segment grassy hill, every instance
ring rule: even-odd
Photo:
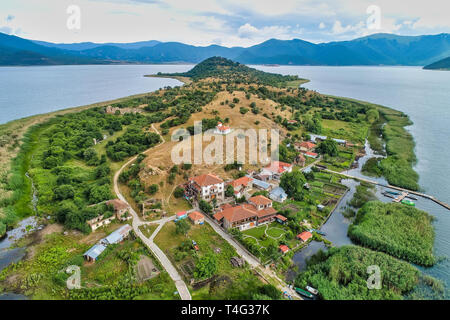
[[[195,81],[208,78],[220,78],[228,81],[232,81],[238,83],[252,83],[276,86],[274,87],[287,86],[291,81],[305,80],[300,78],[297,76],[286,76],[279,74],[267,73],[244,65],[222,57],[212,57],[203,61],[187,72],[182,73],[166,74],[159,73],[158,75],[171,76],[179,76],[191,78]]]

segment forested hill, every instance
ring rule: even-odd
[[[276,74],[264,72],[244,65],[222,57],[212,57],[203,61],[187,72],[183,73],[178,73],[166,74],[160,73],[157,75],[172,76],[181,76],[188,77],[195,81],[211,77],[216,78],[221,78],[229,81],[261,84],[279,87],[280,86],[286,86],[287,83],[292,81],[303,80],[297,76]]]
[[[424,69],[431,70],[446,70],[450,71],[450,57],[446,57],[448,58],[443,59],[431,64],[424,67]]]

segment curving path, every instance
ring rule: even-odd
[[[158,260],[174,282],[181,299],[184,300],[192,300],[191,294],[181,276],[161,249],[155,244],[153,240],[164,225],[167,222],[175,219],[175,216],[173,216],[150,222],[145,222],[141,220],[135,210],[130,205],[119,189],[118,182],[118,178],[122,171],[131,163],[136,160],[137,156],[135,156],[127,161],[115,174],[113,179],[114,191],[119,199],[127,204],[129,208],[129,210],[133,217],[132,224],[133,229],[136,234],[150,250]],[[145,224],[158,224],[157,228],[149,238],[145,237],[138,227]],[[161,134],[162,141],[159,145],[163,144],[165,141]],[[159,135],[159,133],[152,123],[152,127]],[[142,153],[146,154],[152,149],[152,148],[151,148]]]

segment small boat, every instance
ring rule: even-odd
[[[391,194],[387,192],[383,192],[382,194],[387,197],[394,199],[395,198],[394,195]]]
[[[408,194],[406,197],[407,198],[411,199],[412,200],[416,200],[417,202],[418,198],[415,197]]]
[[[306,289],[311,293],[315,295],[319,294],[318,293],[318,290],[312,287],[308,286],[306,286]]]
[[[320,235],[325,236],[326,236],[326,233],[323,232],[319,230],[315,229],[309,229],[308,231],[312,233],[313,232],[315,232]]]
[[[392,195],[399,195],[402,193],[393,191],[386,190],[385,192]]]
[[[414,207],[415,205],[416,204],[412,201],[407,199],[404,199],[400,202],[405,205],[412,206]]]
[[[305,297],[312,299],[314,298],[314,295],[311,293],[305,290],[301,289],[297,287],[295,287],[295,291],[299,294]]]

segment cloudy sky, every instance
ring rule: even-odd
[[[286,39],[298,38],[316,43],[351,39],[373,33],[384,32],[406,35],[433,34],[450,31],[450,0],[324,0],[147,0],[0,0],[0,32],[11,34],[30,39],[67,43],[88,41],[97,42],[131,42],[147,40],[176,41],[197,45],[219,44],[226,46],[250,46],[271,38]],[[80,10],[78,21],[77,10],[68,12],[68,8],[74,5]],[[79,20],[80,28],[76,27]]]

